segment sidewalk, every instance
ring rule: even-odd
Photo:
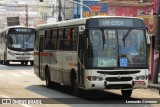
[[[148,88],[153,88],[159,90],[160,90],[160,76],[158,79],[158,84],[153,84],[153,81],[149,81],[148,86]]]
[[[151,81],[149,81],[148,88],[153,88],[159,90],[160,90],[160,82],[157,84],[153,84],[153,82]]]

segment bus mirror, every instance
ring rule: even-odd
[[[148,27],[146,26],[145,28],[148,33]]]
[[[79,32],[84,32],[85,28],[85,26],[83,25],[81,26],[79,26]]]
[[[85,38],[84,34],[80,34],[80,40],[81,48],[84,49],[85,47],[85,42],[84,44]]]
[[[150,37],[148,33],[146,32],[147,44],[151,44],[150,39]]]

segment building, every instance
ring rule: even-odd
[[[36,26],[37,12],[37,0],[1,0],[0,5],[1,10],[0,13],[1,17],[0,20],[1,24],[0,22],[0,28],[2,29],[8,26],[10,25],[7,23],[9,23],[7,19],[11,19],[10,21],[15,21],[19,21],[19,25],[26,26]],[[15,20],[15,19],[19,19],[17,20]],[[14,19],[14,20],[11,20],[13,19]]]

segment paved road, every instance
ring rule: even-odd
[[[17,64],[13,64],[15,65],[6,66],[4,65],[0,65],[0,98],[26,98],[35,98],[38,102],[40,97],[41,98],[54,98],[52,99],[42,99],[42,102],[45,102],[44,100],[48,100],[46,102],[49,103],[53,103],[51,104],[41,104],[37,105],[29,104],[23,104],[5,105],[7,104],[0,105],[0,107],[49,107],[53,106],[53,107],[57,106],[64,107],[73,107],[71,106],[79,107],[83,106],[83,107],[87,106],[88,107],[134,107],[159,107],[160,105],[150,104],[116,104],[114,105],[110,103],[118,103],[122,102],[121,99],[122,97],[120,91],[114,90],[108,90],[104,92],[98,91],[93,91],[88,94],[84,93],[88,98],[88,96],[91,98],[87,99],[83,95],[79,98],[73,96],[70,88],[65,86],[62,86],[58,88],[53,88],[49,89],[45,87],[45,82],[40,80],[34,73],[33,67],[29,66],[21,66]],[[138,99],[145,98],[159,98],[160,100],[160,96],[158,95],[158,91],[151,89],[138,89],[133,91],[132,100],[137,101]],[[119,100],[114,100],[114,99],[118,99]],[[112,100],[107,100],[110,99]],[[131,100],[126,100],[129,101]]]

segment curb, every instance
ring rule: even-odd
[[[150,84],[152,85],[148,85],[148,88],[155,89],[159,90],[160,92],[160,85]]]
[[[148,88],[152,90],[156,90],[156,92],[158,92],[160,96],[160,85],[156,84],[150,84],[152,85],[148,85]]]

